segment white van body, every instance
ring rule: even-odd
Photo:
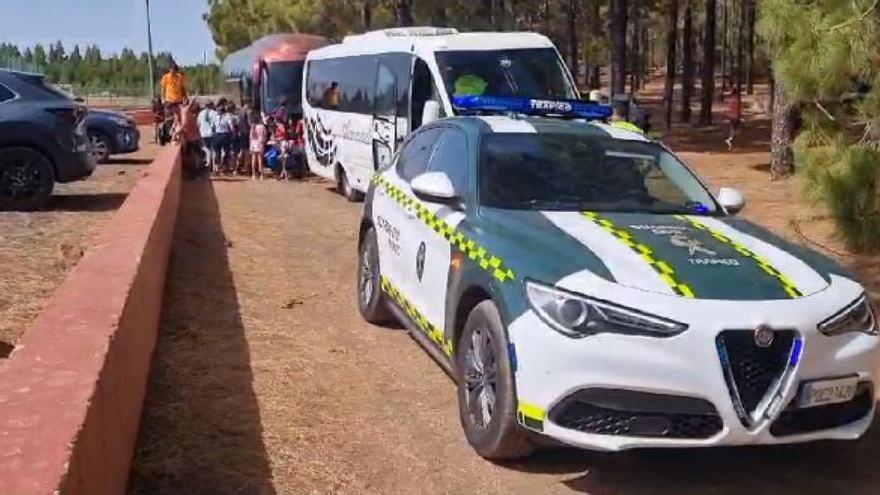
[[[486,93],[549,98],[577,98],[577,90],[571,75],[553,43],[546,37],[537,33],[489,32],[460,33],[452,28],[415,27],[387,29],[347,37],[340,43],[311,51],[306,58],[302,98],[306,132],[306,154],[309,167],[313,173],[336,182],[349,199],[354,199],[367,190],[373,173],[390,162],[393,155],[406,136],[427,121],[455,114],[450,98],[461,77],[452,84],[454,74],[477,73],[495,82],[484,86]],[[529,94],[536,87],[542,94]]]

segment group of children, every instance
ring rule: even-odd
[[[175,134],[184,146],[185,160],[198,163],[188,167],[199,171],[193,175],[200,175],[201,171],[211,170],[214,175],[244,173],[254,179],[261,179],[269,173],[280,179],[288,179],[293,175],[298,175],[305,169],[304,158],[304,132],[302,118],[290,117],[282,110],[269,115],[262,115],[245,105],[238,109],[232,101],[222,98],[216,102],[206,101],[203,108],[196,100],[186,102],[183,106],[182,117]]]

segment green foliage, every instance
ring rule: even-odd
[[[852,250],[867,251],[880,249],[880,210],[877,203],[877,185],[880,166],[880,40],[880,0],[762,0],[760,4],[759,31],[769,42],[775,76],[783,82],[793,99],[803,106],[803,131],[795,142],[796,165],[805,172],[807,192],[827,208],[835,220],[839,235]]]
[[[33,72],[44,73],[50,82],[68,84],[74,87],[77,92],[92,93],[108,91],[126,96],[144,96],[149,94],[149,66],[147,53],[136,54],[133,50],[125,48],[119,54],[106,57],[102,54],[100,48],[94,45],[85,47],[84,51],[77,45],[67,54],[63,45],[60,41],[49,45],[48,53],[43,46],[38,44],[32,50],[29,46],[23,50],[12,44],[0,43],[0,68],[8,68]],[[219,68],[216,64],[200,65],[182,68],[189,78],[191,94],[215,94],[219,85]],[[154,61],[157,78],[170,64],[173,56],[169,53],[162,52],[157,55]]]
[[[392,27],[396,23],[395,4],[400,3],[392,0],[209,0],[209,11],[205,16],[217,45],[219,58],[246,46],[263,35],[281,32],[304,32],[336,39],[365,30],[364,8],[366,4],[371,15],[371,30]],[[463,30],[484,30],[498,28],[509,30],[532,30],[544,32],[562,48],[566,37],[568,0],[411,0],[415,25],[448,25]],[[584,17],[580,22],[581,38],[586,45],[587,53],[600,55],[604,52],[606,32],[594,32],[589,29],[590,21]],[[588,6],[600,0],[579,0],[580,12],[585,13]]]

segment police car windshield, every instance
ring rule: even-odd
[[[564,70],[562,63],[554,49],[550,48],[526,49],[474,51],[445,51],[436,53],[436,59],[448,94],[453,96],[476,95],[519,96],[554,99],[575,99],[577,96]]]
[[[602,136],[587,136],[571,133],[497,133],[484,136],[481,145],[479,182],[480,202],[483,206],[512,209],[568,211],[607,211],[667,214],[715,214],[720,211],[713,198],[687,168],[661,146],[654,143],[620,140]]]

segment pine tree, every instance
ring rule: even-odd
[[[692,4],[693,0],[684,0],[685,4],[684,13],[684,20],[682,37],[683,57],[681,117],[682,122],[689,123],[691,118],[691,99],[694,89],[694,71],[693,48],[693,8]]]
[[[612,95],[621,94],[625,93],[627,50],[626,38],[627,30],[627,0],[610,0],[611,9],[610,13],[611,19],[610,27],[611,47],[611,91]]]
[[[712,108],[714,93],[715,65],[716,37],[716,0],[706,0],[706,17],[703,41],[703,59],[701,79],[701,105],[699,123],[702,125],[710,125],[712,122]]]
[[[664,84],[664,121],[667,128],[671,128],[671,122],[673,107],[673,93],[676,77],[677,63],[676,56],[677,34],[678,6],[678,0],[666,0],[666,45],[667,53],[666,76]]]
[[[803,171],[812,197],[822,202],[833,218],[839,234],[849,247],[856,250],[880,250],[880,206],[878,202],[878,186],[880,166],[880,67],[877,63],[877,55],[880,51],[880,13],[877,0],[816,0],[806,3],[795,0],[763,0],[760,5],[759,31],[769,44],[775,80],[775,92],[771,173],[774,178],[783,177],[797,170]]]

